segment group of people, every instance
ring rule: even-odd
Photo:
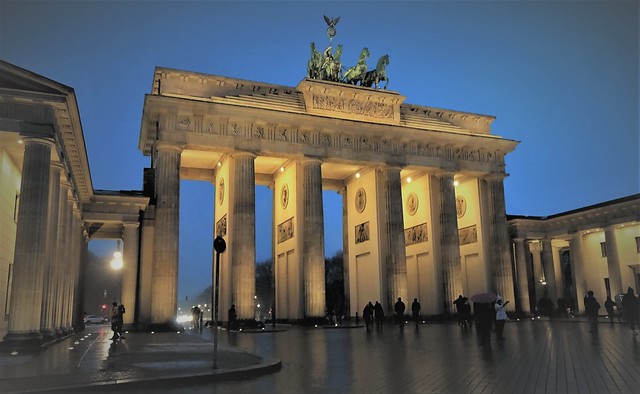
[[[630,327],[633,336],[637,336],[639,333],[636,327],[640,313],[640,302],[635,295],[633,288],[628,287],[627,291],[622,298],[621,303],[622,311]],[[589,290],[584,298],[585,314],[587,315],[590,325],[590,330],[593,334],[598,332],[598,312],[601,307],[594,295],[593,291]],[[617,304],[608,296],[604,306],[607,312],[611,324],[613,324],[614,316],[614,308]]]
[[[113,332],[113,336],[109,339],[114,341],[119,339],[123,339],[124,337],[122,332],[123,328],[123,316],[126,311],[123,304],[118,305],[118,302],[113,302],[111,312],[111,328]]]
[[[374,306],[370,301],[365,306],[363,312],[363,318],[365,322],[366,329],[369,330],[373,328],[374,322],[378,331],[382,331],[383,324],[385,317],[384,310],[381,304],[377,300]],[[406,306],[401,297],[399,297],[394,305],[395,318],[400,330],[403,330],[405,323],[405,312]],[[411,305],[412,319],[418,328],[420,316],[421,305],[415,297]]]

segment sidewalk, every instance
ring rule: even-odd
[[[217,369],[213,369],[213,342],[196,334],[172,332],[155,333],[133,332],[125,334],[125,338],[117,341],[110,341],[111,332],[108,326],[95,326],[56,343],[36,354],[0,354],[0,393],[37,392],[76,389],[83,387],[125,384],[137,382],[200,377],[212,380],[249,376],[278,370],[281,365],[280,360],[270,360],[226,346],[226,333],[219,330]]]

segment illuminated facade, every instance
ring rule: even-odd
[[[255,246],[255,185],[268,185],[274,192],[272,232],[275,268],[277,318],[292,320],[321,317],[325,315],[323,190],[333,190],[343,195],[342,219],[343,223],[346,294],[348,313],[353,316],[368,302],[378,300],[389,310],[396,297],[421,299],[425,315],[448,313],[457,295],[495,291],[510,299],[514,297],[511,254],[504,201],[505,157],[518,143],[490,133],[494,117],[403,103],[405,98],[397,92],[305,79],[295,88],[157,67],[151,92],[145,99],[139,146],[142,153],[151,157],[151,168],[145,171],[145,191],[121,192],[93,190],[77,106],[73,89],[3,62],[0,83],[0,141],[2,208],[0,219],[3,240],[0,252],[0,299],[5,312],[0,330],[6,342],[35,342],[69,333],[81,318],[82,269],[89,239],[106,238],[124,240],[123,303],[128,306],[125,323],[166,324],[174,320],[177,302],[180,179],[210,182],[215,186],[213,231],[227,241],[227,251],[222,255],[220,309],[236,304],[239,319],[253,317]]]

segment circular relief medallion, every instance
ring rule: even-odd
[[[362,213],[364,210],[366,206],[366,193],[364,189],[363,188],[359,188],[356,193],[355,198],[355,207],[358,213]]]
[[[409,195],[406,202],[407,206],[407,210],[410,216],[414,216],[417,211],[419,202],[418,197],[415,193],[411,192]]]
[[[225,188],[224,182],[224,178],[220,178],[218,185],[218,202],[221,206],[224,200],[224,186]]]
[[[463,217],[466,212],[467,206],[466,199],[462,196],[456,196],[456,207],[457,217],[459,218]]]
[[[281,191],[280,200],[282,209],[286,209],[288,205],[289,197],[289,191],[288,186],[286,183],[282,186]]]

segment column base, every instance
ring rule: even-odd
[[[30,332],[28,333],[9,333],[3,338],[3,342],[0,343],[0,350],[2,353],[21,352],[35,353],[40,351],[42,349],[43,337],[39,332]]]

